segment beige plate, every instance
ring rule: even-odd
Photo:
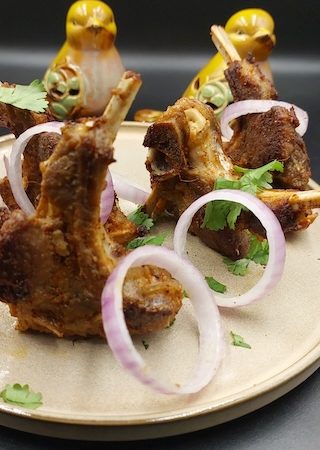
[[[319,242],[320,224],[319,218],[306,232],[297,233],[287,240],[287,258],[283,279],[273,292],[260,303],[240,309],[221,312],[227,341],[225,359],[216,377],[207,388],[197,395],[182,397],[155,394],[139,384],[120,368],[103,340],[62,340],[49,336],[21,333],[14,330],[14,322],[5,305],[1,305],[0,336],[1,359],[0,368],[0,389],[7,383],[28,383],[32,389],[43,393],[43,407],[33,411],[0,403],[0,425],[51,436],[96,440],[129,440],[173,435],[209,427],[243,415],[267,404],[290,390],[303,381],[319,367],[320,347],[320,307],[319,296],[320,250]],[[144,337],[150,346],[146,351],[139,338],[135,344],[154,370],[176,382],[183,382],[192,366],[197,350],[197,329],[188,300],[186,300],[173,326],[156,335]],[[147,187],[148,175],[144,166],[145,152],[142,142],[146,127],[140,124],[124,123],[117,138],[115,156],[118,162],[113,165],[114,170]],[[205,247],[195,238],[189,237],[189,255],[205,275],[211,275],[227,284],[230,292],[240,292],[248,288],[261,272],[260,268],[252,267],[248,276],[242,278],[227,274],[219,256]],[[242,336],[253,346],[251,350],[230,345],[230,330]],[[9,152],[12,142],[12,135],[0,141],[1,153]],[[158,230],[169,229],[167,243],[170,247],[171,226],[160,224]],[[126,210],[129,204],[122,204]]]

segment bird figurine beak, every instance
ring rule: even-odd
[[[267,46],[270,50],[274,47],[276,42],[276,38],[274,34],[269,30],[265,28],[260,28],[253,36],[254,39],[262,44]]]
[[[117,28],[115,22],[111,22],[106,25],[102,22],[99,20],[95,18],[91,18],[88,22],[87,26],[86,26],[90,31],[94,33],[98,33],[104,30],[106,31],[113,36],[116,36],[117,30]]]

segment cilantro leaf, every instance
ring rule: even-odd
[[[219,282],[212,277],[205,277],[205,279],[209,287],[216,292],[221,293],[225,293],[227,289],[227,287],[223,284]]]
[[[127,244],[127,249],[134,249],[148,244],[151,245],[157,245],[161,246],[163,243],[167,235],[165,234],[160,234],[156,236],[152,236],[140,237],[134,239]]]
[[[231,338],[232,340],[231,344],[235,346],[241,347],[249,349],[253,348],[251,346],[251,345],[245,342],[243,337],[230,331]]]
[[[237,203],[228,201],[220,200],[208,203],[205,209],[205,214],[203,222],[201,227],[216,231],[224,229],[228,225],[232,229],[234,229],[237,218],[240,213],[243,206]]]
[[[227,266],[228,271],[234,275],[243,276],[246,274],[248,266],[250,262],[250,259],[244,258],[237,260],[232,260],[227,257],[223,257],[223,261]]]
[[[244,174],[240,180],[241,186],[241,190],[254,194],[264,189],[270,189],[273,187],[271,185],[273,177],[270,171],[274,171],[283,172],[284,168],[283,164],[279,161],[275,160],[261,167],[254,169],[245,169],[235,165],[235,171]]]
[[[17,85],[14,87],[7,87],[0,84],[0,102],[12,105],[22,109],[30,110],[36,112],[44,112],[48,105],[48,101],[46,99],[47,94],[44,88],[43,83],[39,80],[34,80],[31,84],[27,86],[21,85]]]
[[[257,169],[247,169],[235,166],[236,171],[243,174],[239,180],[229,180],[221,178],[217,178],[214,188],[215,190],[224,189],[232,189],[241,190],[255,195],[260,191],[264,189],[271,189],[272,177],[271,171],[283,171],[283,164],[276,160],[275,160]],[[205,210],[205,214],[203,222],[201,226],[214,231],[222,230],[228,225],[230,229],[234,229],[237,220],[241,212],[248,209],[238,203],[227,201],[218,200],[207,204]]]
[[[140,210],[143,207],[139,207],[137,210],[129,214],[127,217],[129,220],[138,226],[142,226],[147,230],[149,230],[153,227],[154,223],[153,219],[148,216],[147,214]]]
[[[0,393],[0,397],[7,403],[22,406],[29,409],[35,409],[42,405],[42,393],[36,393],[29,389],[29,385],[21,385],[17,383],[12,385],[7,384],[4,390]]]
[[[235,261],[230,259],[226,257],[223,258],[223,261],[227,266],[228,271],[236,275],[244,276],[246,273],[249,265],[251,261],[264,266],[267,264],[269,255],[269,245],[266,239],[261,240],[251,233],[250,233],[250,242],[249,249],[245,258],[240,259]]]
[[[149,347],[149,344],[144,340],[141,341],[146,351]]]
[[[250,244],[248,252],[246,256],[249,259],[253,261],[257,264],[266,265],[268,261],[269,253],[269,244],[267,240],[268,239],[259,240],[255,235],[250,233]]]

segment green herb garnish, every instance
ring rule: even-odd
[[[141,341],[146,351],[149,347],[149,344],[144,340]]]
[[[150,230],[153,227],[154,223],[153,219],[150,218],[147,214],[140,210],[143,207],[139,207],[137,210],[129,214],[127,217],[129,220],[138,226],[143,226],[146,230]]]
[[[257,169],[247,169],[235,166],[235,171],[243,174],[239,180],[227,180],[222,178],[218,178],[215,183],[214,190],[225,189],[232,189],[241,190],[255,195],[260,191],[266,189],[271,189],[272,177],[271,171],[277,171],[282,172],[284,167],[282,163],[276,160],[275,160]],[[230,229],[234,229],[237,220],[242,210],[247,210],[245,207],[237,203],[223,200],[220,200],[208,203],[205,209],[205,216],[201,227],[216,231],[224,229],[227,225]]]
[[[246,274],[248,266],[250,262],[250,260],[246,258],[244,258],[237,260],[232,260],[227,257],[223,257],[223,261],[226,265],[229,272],[235,275],[242,276]]]
[[[269,255],[269,245],[267,239],[259,240],[255,235],[250,233],[250,244],[248,252],[246,256],[249,260],[253,261],[257,264],[263,265],[265,266],[267,264]]]
[[[231,344],[235,346],[241,347],[249,349],[253,348],[251,346],[251,345],[245,342],[243,337],[239,335],[234,333],[231,330],[230,335],[232,340]]]
[[[19,108],[24,109],[30,110],[36,112],[44,112],[48,105],[48,101],[46,100],[47,92],[45,91],[43,83],[39,80],[34,80],[31,84],[27,86],[21,85],[17,85],[14,87],[7,87],[0,84],[0,102],[12,105]]]
[[[12,385],[7,384],[4,390],[0,393],[0,397],[4,400],[4,402],[16,405],[22,406],[29,409],[36,409],[42,405],[42,393],[36,393],[30,390],[29,385],[21,385],[17,383]]]
[[[205,279],[209,287],[216,292],[221,293],[225,293],[227,289],[227,287],[223,284],[219,282],[212,277],[205,277]]]
[[[223,261],[227,266],[228,271],[236,275],[244,276],[247,272],[248,266],[251,261],[264,266],[267,264],[269,255],[269,245],[267,239],[260,240],[254,235],[250,233],[250,244],[248,252],[245,258],[240,259],[235,261],[230,259],[226,257],[223,258]]]
[[[148,244],[151,245],[157,245],[161,246],[163,243],[167,235],[165,234],[159,234],[159,235],[140,237],[134,239],[127,244],[127,249],[134,249]]]

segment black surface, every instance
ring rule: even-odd
[[[230,1],[219,2],[205,1],[194,3],[183,1],[170,2],[145,0],[141,1],[113,1],[108,2],[113,8],[117,18],[119,33],[117,44],[127,67],[141,72],[144,84],[133,108],[149,107],[163,109],[178,98],[192,77],[214,51],[209,38],[209,28],[212,23],[224,23],[231,14],[239,8],[257,6],[267,8],[275,17],[278,42],[272,61],[275,80],[281,99],[291,101],[307,110],[310,116],[310,126],[305,138],[308,146],[312,164],[314,178],[320,182],[320,105],[320,60],[319,55],[320,29],[319,25],[320,7],[317,1]],[[106,443],[67,441],[36,436],[0,427],[0,449],[6,450],[115,449],[148,449],[205,450],[209,449],[234,450],[264,450],[291,449],[320,450],[320,375],[319,371],[300,386],[280,399],[258,411],[226,424],[198,432],[171,438],[148,441],[121,443]],[[64,15],[71,1],[57,1],[48,3],[38,0],[30,2],[2,2],[0,20],[0,79],[21,83],[26,83],[42,75],[47,65],[64,39]]]

